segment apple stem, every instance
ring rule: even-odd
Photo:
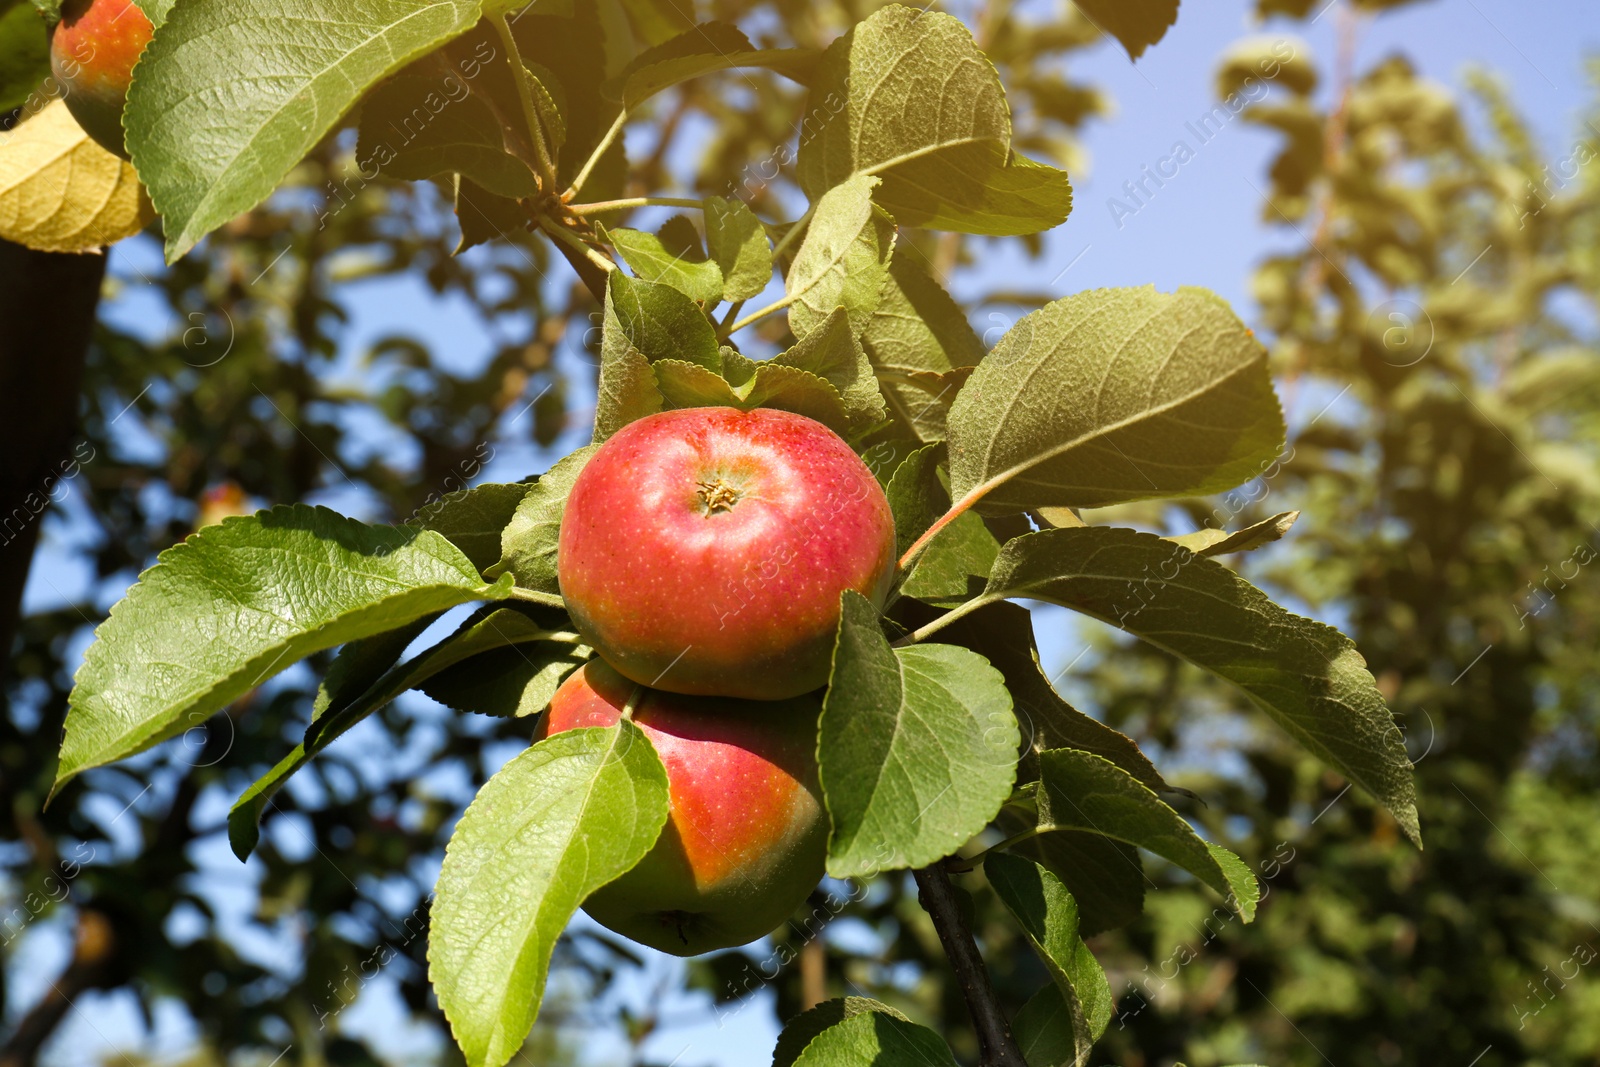
[[[638,706],[642,701],[647,691],[646,687],[636,683],[619,715],[622,719],[631,721]]]
[[[532,96],[532,91],[528,81],[529,75],[513,33],[504,14],[497,12],[488,16],[508,53],[507,59],[512,71],[525,121],[534,146],[539,171],[546,191],[554,195],[559,181],[546,138],[542,122]]]
[[[918,889],[918,901],[932,920],[959,984],[977,1032],[980,1051],[980,1067],[1028,1067],[995,994],[987,971],[972,934],[965,921],[949,876],[939,863],[913,871]]]

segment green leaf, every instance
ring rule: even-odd
[[[577,450],[561,459],[532,486],[527,488],[514,513],[499,533],[499,558],[489,571],[492,578],[509,572],[520,587],[558,595],[557,555],[560,524],[566,500],[577,478],[598,447],[591,445]]]
[[[926,644],[895,649],[883,637],[876,608],[858,593],[844,593],[839,634],[821,720],[818,754],[822,790],[832,821],[827,872],[836,877],[856,877],[904,867],[921,867],[952,853],[990,822],[1009,794],[1015,777],[1019,738],[1010,698],[999,674],[978,655],[954,646]]]
[[[820,1033],[809,1042],[793,1063],[795,1067],[955,1067],[957,1062],[941,1037],[933,1031],[882,1011],[866,1011],[848,1017]]]
[[[764,227],[758,218],[742,200],[708,196],[704,203],[706,238],[711,258],[719,265],[724,281],[723,297],[729,301],[748,300],[760,294],[771,281],[773,262],[771,246]]]
[[[708,305],[717,303],[723,296],[723,275],[718,263],[709,261],[691,222],[682,215],[673,217],[657,235],[631,229],[602,230],[601,237],[613,245],[636,276],[646,281],[671,286],[695,301]]]
[[[465,555],[480,572],[488,569],[502,557],[502,532],[513,520],[520,504],[534,488],[526,483],[487,483],[473,488],[454,492],[423,504],[412,523],[441,533]]]
[[[611,273],[607,291],[594,443],[600,443],[630,421],[662,410],[663,400],[650,365],[657,360],[679,360],[697,364],[719,374],[723,365],[714,328],[691,298],[671,286],[630,278],[620,272]]]
[[[751,361],[731,349],[723,349],[723,374],[718,374],[702,366],[678,360],[660,360],[653,365],[657,382],[667,408],[726,406],[747,410],[764,407],[795,412],[820,422],[844,436],[852,427],[839,391],[825,379],[802,369],[777,364],[774,360]]]
[[[630,63],[619,78],[606,86],[607,95],[614,99],[621,99],[628,110],[633,110],[650,97],[673,85],[714,72],[738,68],[767,68],[803,84],[807,82],[820,57],[820,53],[810,49],[757,49],[743,32],[729,23],[709,22],[697,26],[643,53]]]
[[[1092,1049],[1092,1041],[1088,1036],[1088,1027],[1080,1009],[1070,1003],[1053,981],[1029,999],[1017,1013],[1011,1023],[1014,1037],[1028,1067],[1080,1067],[1085,1064]]]
[[[842,404],[848,433],[857,434],[879,425],[887,417],[887,408],[871,364],[857,339],[847,309],[837,305],[831,313],[813,327],[794,346],[765,363],[761,367],[792,367],[822,378],[836,389]]]
[[[903,225],[994,235],[1020,235],[1038,232],[1063,222],[1071,208],[1071,189],[1064,173],[1012,154],[1010,116],[999,75],[959,20],[944,14],[892,5],[880,9],[827,49],[812,83],[812,111],[835,99],[846,103],[799,146],[799,182],[812,201],[839,185],[869,174],[883,178],[875,199]]]
[[[999,550],[999,544],[977,515],[969,512],[956,519],[935,535],[899,588],[899,594],[935,603],[960,603],[979,592]],[[897,551],[902,553],[950,508],[950,498],[938,470],[944,451],[939,443],[916,451],[900,463],[885,489],[896,521]]]
[[[1089,291],[1059,300],[1023,318],[975,370],[948,413],[952,495],[991,514],[1045,506],[1086,507],[1147,498],[1207,493],[1232,487],[1261,472],[1277,455],[1286,434],[1262,347],[1219,298],[1204,290],[1185,288],[1167,295],[1148,288]]]
[[[457,825],[446,850],[431,911],[429,942],[429,978],[469,1067],[501,1067],[518,1051],[530,1030],[541,1002],[552,949],[571,917],[587,896],[632,868],[652,848],[666,821],[669,808],[666,772],[649,742],[630,721],[612,727],[572,730],[541,741],[508,763],[484,785]]]
[[[199,723],[268,678],[314,652],[396,628],[422,616],[475,600],[504,598],[510,582],[487,586],[471,562],[441,534],[407,527],[369,527],[323,508],[293,505],[212,525],[162,553],[101,625],[76,677],[54,790],[83,771],[140,752]]]
[[[872,202],[872,191],[880,179],[860,174],[828,190],[816,201],[814,214],[786,278],[790,329],[800,339],[823,324],[837,306],[845,307],[854,332],[859,335],[878,303],[895,241],[894,222]]]
[[[210,231],[260,203],[371,87],[415,58],[469,29],[478,19],[478,0],[261,0],[235,0],[229,4],[178,3],[141,58],[124,117],[129,152],[165,224],[167,261],[175,261]]]
[[[1064,884],[1045,868],[1029,859],[995,852],[984,859],[984,875],[1045,962],[1075,1021],[1083,1021],[1076,1047],[1085,1053],[1104,1032],[1113,1012],[1113,996],[1104,972],[1080,934],[1078,905]]]
[[[393,667],[405,650],[439,615],[432,614],[413,621],[397,629],[348,643],[342,647],[319,686],[313,705],[313,724],[328,714],[337,715],[352,705],[389,670]],[[247,860],[259,842],[259,826],[267,806],[283,783],[308,762],[312,755],[303,741],[240,796],[228,814],[228,831],[231,850],[242,861]]]
[[[1288,531],[1299,516],[1299,510],[1275,515],[1231,534],[1219,529],[1209,528],[1182,535],[1173,536],[1165,539],[1183,546],[1201,557],[1212,557],[1237,552],[1250,551],[1281,539]]]
[[[529,220],[526,213],[516,200],[498,196],[460,176],[455,179],[455,211],[462,238],[453,252],[458,255],[470,248],[496,240],[512,241],[529,239]]]
[[[1180,0],[1075,0],[1077,7],[1102,32],[1115,37],[1122,45],[1131,59],[1137,60],[1148,47],[1159,42],[1177,19]]]
[[[1291,614],[1226,567],[1152,535],[1105,526],[1041,531],[1014,539],[1002,547],[983,599],[1031,598],[1049,601],[1116,625],[1236,685],[1303,746],[1370,793],[1394,815],[1409,838],[1420,844],[1411,767],[1401,734],[1353,642],[1332,627]]]
[[[904,1015],[891,1007],[871,998],[848,996],[823,1002],[791,1019],[784,1027],[776,1043],[772,1067],[791,1067],[808,1044],[819,1034],[840,1022],[858,1015],[876,1012],[886,1014],[902,1021],[909,1022]]]
[[[896,556],[902,555],[949,507],[948,493],[938,475],[938,468],[945,452],[942,444],[931,444],[914,451],[897,465],[886,486],[886,494],[894,519],[896,534]]]
[[[1134,846],[1093,833],[1064,830],[1043,833],[1012,846],[1011,851],[1032,858],[1062,880],[1077,901],[1080,912],[1080,933],[1085,937],[1129,924],[1140,916],[1147,883],[1139,853]],[[1008,806],[995,821],[998,829],[1009,837],[1037,827],[1037,819]]]
[[[0,4],[0,114],[4,114],[24,104],[50,73],[49,46],[45,22],[31,4],[17,3],[11,6]]]
[[[585,646],[539,643],[532,645],[517,645],[484,652],[442,670],[419,684],[417,688],[430,697],[455,710],[506,718],[530,718],[546,708],[565,679],[592,656],[592,650]]]
[[[983,344],[971,327],[964,312],[912,254],[894,256],[876,308],[867,323],[860,340],[874,368],[890,376],[883,388],[889,406],[899,421],[923,441],[943,440],[946,435],[946,413],[958,390],[954,382],[943,397],[894,378],[927,373],[942,375],[956,368],[976,365],[985,355]]]
[[[1041,667],[1030,611],[1018,605],[1003,601],[992,603],[960,619],[939,632],[942,639],[978,652],[1000,671],[1013,699],[1029,760],[1036,751],[1055,748],[1070,748],[1091,752],[1114,763],[1150,789],[1160,792],[1183,792],[1170,786],[1133,739],[1074,708],[1060,696]],[[925,613],[909,617],[916,626],[939,616],[933,609],[923,609]]]
[[[1253,919],[1260,889],[1248,868],[1230,853],[1201,839],[1178,812],[1126,772],[1099,756],[1067,748],[1039,752],[1040,785],[1035,794],[1041,828],[1075,830],[1097,833],[1150,851],[1187,870],[1230,901],[1246,922]]]
[[[377,172],[394,178],[417,181],[459,172],[494,194],[509,198],[533,197],[539,192],[538,180],[528,164],[508,150],[499,118],[484,96],[474,93],[453,75],[429,76],[407,74],[388,79],[363,101],[356,157],[364,174]]]
[[[539,63],[530,63],[523,68],[529,84],[530,92],[540,124],[553,160],[558,162],[568,135],[566,123],[556,94],[561,92],[561,85],[555,74]]]

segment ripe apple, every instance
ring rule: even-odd
[[[66,0],[61,9],[61,20],[52,28],[50,47],[52,71],[64,90],[64,102],[80,126],[97,142],[120,157],[127,158],[121,120],[133,69],[153,34],[152,23],[133,0]]]
[[[852,589],[882,605],[894,567],[895,530],[888,501],[870,470],[840,437],[815,420],[780,410],[712,407],[667,411],[632,422],[603,443],[577,478],[565,506],[559,536],[557,566],[560,589],[580,633],[618,672],[641,684],[682,693],[777,701],[816,689],[827,682],[843,590]]]
[[[665,952],[686,956],[747,943],[778,927],[792,915],[823,876],[828,824],[820,797],[815,756],[818,702],[809,696],[778,703],[686,696],[638,687],[596,658],[574,672],[557,691],[539,731],[540,738],[577,728],[614,725],[635,689],[641,690],[631,718],[659,754],[668,776],[670,815],[656,846],[633,869],[595,893],[584,906],[592,918],[620,934]]]

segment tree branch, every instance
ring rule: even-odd
[[[1028,1067],[1018,1047],[996,997],[986,968],[960,909],[953,886],[941,865],[936,863],[913,872],[918,888],[918,901],[932,919],[965,999],[977,1033],[980,1050],[980,1067]]]

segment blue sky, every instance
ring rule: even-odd
[[[1308,28],[1282,22],[1255,25],[1247,0],[1186,0],[1176,27],[1135,66],[1118,47],[1106,43],[1072,66],[1072,75],[1104,89],[1115,102],[1115,113],[1084,131],[1091,166],[1073,176],[1076,207],[1070,220],[1047,236],[1043,259],[1031,262],[997,245],[953,285],[959,295],[971,299],[1004,286],[1048,287],[1058,295],[1103,286],[1154,284],[1165,291],[1184,285],[1205,285],[1229,299],[1248,322],[1254,314],[1247,286],[1253,265],[1271,250],[1303,244],[1294,230],[1262,223],[1264,174],[1277,142],[1273,135],[1239,121],[1226,126],[1131,216],[1116,217],[1107,203],[1144,168],[1167,155],[1190,121],[1211,108],[1216,59],[1243,35],[1294,36],[1325,67],[1335,54],[1336,13],[1325,14]],[[1600,15],[1590,0],[1429,0],[1364,23],[1357,56],[1357,70],[1395,51],[1404,52],[1430,78],[1459,90],[1464,72],[1475,64],[1497,73],[1549,152],[1565,155],[1590,95],[1584,57],[1600,52]],[[370,285],[353,293],[345,366],[403,315],[406,327],[440,351],[458,353],[463,370],[481,361],[490,346],[467,308],[431,298],[419,284]],[[685,1067],[762,1063],[777,1032],[764,1001],[719,1025],[701,997],[665,1004],[665,1015],[702,1022],[664,1027],[646,1046],[651,1058]],[[132,1013],[109,1003],[94,1008],[98,1023],[73,1022],[54,1045],[54,1063],[77,1065],[140,1031]],[[25,601],[31,610],[58,604],[83,588],[86,577],[70,558],[71,523],[56,522]],[[379,981],[372,995],[348,1011],[344,1023],[403,1057],[410,1039],[396,1023],[398,1005]],[[26,952],[12,962],[18,991],[61,966],[67,946],[43,930]],[[1044,657],[1052,673],[1068,664],[1083,646],[1075,630],[1049,610],[1039,617]],[[487,480],[514,479],[546,465],[554,457],[530,449],[504,450],[484,473]],[[150,249],[131,244],[113,250],[113,272],[132,280],[149,265]],[[224,847],[208,861],[224,880],[250,881]],[[134,286],[110,313],[131,322],[148,310]],[[973,322],[980,333],[1009,325],[1009,310],[979,308]],[[620,990],[624,997],[645,998],[654,984],[648,979]],[[596,1044],[594,1063],[610,1062],[619,1046]],[[670,973],[678,964],[659,957],[650,978]],[[166,1049],[182,1043],[182,1028],[167,1028]],[[1308,418],[1310,410],[1290,410],[1291,423]],[[1302,409],[1318,398],[1301,396]]]

